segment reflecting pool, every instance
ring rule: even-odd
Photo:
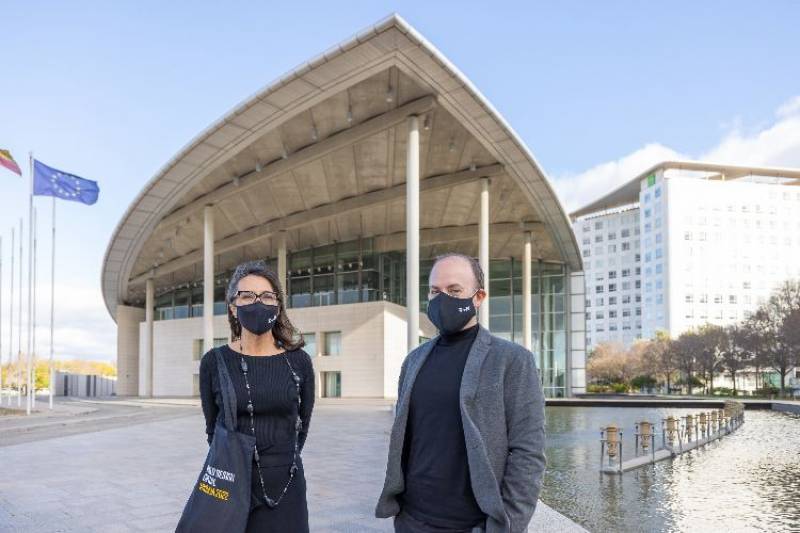
[[[572,407],[547,407],[547,471],[541,499],[593,532],[679,532],[800,531],[800,416],[770,411],[746,410],[744,425],[734,433],[683,455],[619,475],[600,474],[600,427],[613,423],[623,427],[623,458],[632,458],[635,421],[649,420],[655,423],[657,430],[656,448],[660,447],[660,420],[671,414],[681,416],[702,411],[700,409]]]

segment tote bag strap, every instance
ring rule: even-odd
[[[237,427],[236,404],[236,394],[226,365],[222,354],[220,348],[214,348],[216,359],[219,378],[220,389],[223,402],[223,419],[225,427],[230,431],[236,431]]]

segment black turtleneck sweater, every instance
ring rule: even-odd
[[[400,496],[403,509],[415,518],[433,526],[459,530],[482,524],[486,517],[477,504],[472,489],[460,408],[459,394],[462,376],[469,351],[480,327],[476,325],[451,335],[441,335],[417,374],[411,393],[402,462],[405,479],[405,491]]]
[[[248,367],[248,376],[254,409],[254,424],[256,435],[256,445],[259,451],[262,467],[291,463],[294,444],[295,422],[298,412],[296,390],[286,358],[301,380],[300,392],[302,401],[299,412],[302,422],[302,429],[298,436],[299,448],[304,447],[314,402],[314,375],[312,362],[309,355],[302,348],[271,356],[259,356],[243,355]],[[201,358],[199,377],[202,410],[205,416],[207,439],[210,444],[213,437],[217,415],[221,415],[218,372],[213,349]],[[247,409],[247,392],[240,362],[242,355],[227,345],[219,346],[236,392],[237,431],[251,435],[250,417]]]

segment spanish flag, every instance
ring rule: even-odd
[[[20,168],[13,158],[8,150],[0,149],[0,165],[21,176],[22,174]]]

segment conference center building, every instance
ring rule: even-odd
[[[102,292],[107,309],[117,324],[118,395],[145,396],[198,396],[198,361],[209,348],[230,341],[224,290],[237,264],[261,258],[276,271],[284,284],[288,316],[304,337],[314,364],[319,397],[395,398],[401,363],[409,350],[437,333],[425,315],[430,267],[436,255],[456,251],[478,258],[486,273],[489,298],[478,318],[493,334],[525,346],[534,353],[545,394],[553,398],[585,392],[585,290],[581,256],[569,220],[543,171],[519,137],[465,76],[403,19],[394,15],[316,57],[255,94],[197,136],[144,186],[116,227],[103,259]]]

